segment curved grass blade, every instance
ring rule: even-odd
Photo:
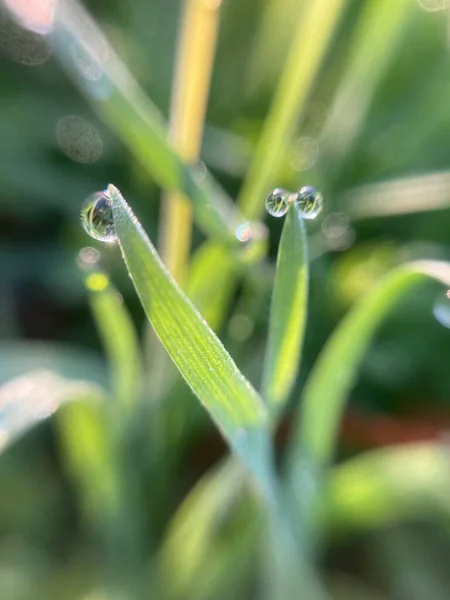
[[[334,332],[319,356],[303,391],[303,400],[291,446],[291,452],[297,456],[302,453],[316,465],[325,466],[330,463],[335,448],[338,428],[345,401],[356,379],[358,368],[371,341],[376,329],[394,304],[411,289],[428,278],[436,279],[450,286],[450,264],[436,261],[418,261],[398,268],[388,275],[361,299],[358,303],[348,314]]]
[[[31,428],[50,416],[63,404],[77,400],[102,397],[102,390],[93,384],[83,381],[65,379],[54,372],[47,370],[40,370],[27,373],[8,382],[0,387],[0,452]]]
[[[146,234],[120,193],[114,186],[110,185],[108,189],[111,199],[115,227],[122,254],[145,311],[159,338],[186,381],[210,413],[230,445],[257,477],[262,485],[271,485],[267,423],[267,412],[260,397],[240,372],[218,339],[167,271]]]
[[[171,590],[170,597],[186,597],[186,591],[193,587],[197,578],[204,567],[204,563],[210,555],[218,530],[222,526],[228,515],[239,501],[246,480],[245,472],[237,462],[232,460],[225,460],[222,464],[204,476],[194,488],[180,506],[171,522],[169,530],[160,554],[160,563],[161,573]]]
[[[277,416],[282,409],[293,386],[298,370],[307,314],[308,274],[308,264],[306,234],[303,220],[298,214],[296,210],[290,209],[286,217],[278,251],[277,263],[269,323],[269,332],[262,381],[262,395],[273,416]]]
[[[119,405],[126,413],[130,413],[136,405],[140,391],[141,379],[141,358],[137,334],[132,320],[117,291],[111,283],[108,276],[95,266],[90,268],[85,278],[85,284],[91,295],[90,300],[90,306],[107,355],[113,393]]]
[[[439,517],[450,514],[448,499],[450,494],[450,481],[448,465],[448,449],[445,444],[429,443],[419,443],[368,452],[347,461],[333,469],[323,504],[321,508],[319,521],[324,527],[344,534],[356,530],[377,528],[395,522],[434,514]]]
[[[104,362],[98,354],[66,344],[57,342],[46,342],[30,340],[14,341],[0,343],[0,385],[12,379],[33,371],[51,371],[66,379],[74,379],[92,382],[103,388],[107,387],[108,380]]]

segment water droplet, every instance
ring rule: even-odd
[[[438,322],[446,328],[450,328],[450,289],[447,292],[438,296],[433,307],[433,313]]]
[[[108,191],[101,192],[97,192],[88,197],[82,209],[81,216],[82,223],[85,230],[90,236],[97,240],[104,242],[112,242],[116,240],[112,209]]]
[[[288,211],[290,204],[290,200],[291,194],[287,190],[280,188],[275,188],[269,195],[266,200],[265,205],[267,211],[271,216],[279,218],[285,215]]]
[[[311,186],[304,186],[298,192],[294,203],[301,216],[306,219],[314,219],[321,212],[323,205],[323,198],[320,192],[315,188]]]

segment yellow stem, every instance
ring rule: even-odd
[[[221,0],[186,0],[185,9],[178,48],[171,109],[170,132],[170,139],[175,149],[186,162],[195,164],[199,157],[217,35]],[[169,270],[178,282],[183,284],[190,251],[192,222],[192,210],[189,202],[182,194],[170,193],[163,198],[159,245],[162,257]]]

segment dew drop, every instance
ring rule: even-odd
[[[446,292],[438,296],[433,307],[433,313],[437,321],[446,328],[450,328],[450,289]]]
[[[83,206],[81,214],[81,218],[84,229],[90,236],[97,240],[104,242],[114,242],[116,238],[111,204],[108,192],[106,190],[101,192],[97,192],[88,197]]]
[[[269,195],[266,200],[265,205],[267,211],[271,216],[279,218],[284,216],[288,211],[290,204],[290,194],[287,190],[280,188],[275,188]]]
[[[294,203],[299,212],[300,216],[306,219],[314,219],[321,212],[323,205],[323,198],[321,193],[315,188],[311,186],[304,186],[298,192]]]

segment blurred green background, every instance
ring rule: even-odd
[[[308,225],[311,253],[311,291],[304,360],[293,403],[319,350],[349,307],[383,272],[410,258],[450,259],[450,109],[450,9],[436,10],[438,2],[349,0],[290,144],[277,183],[293,190],[308,184],[321,188],[326,204],[321,218]],[[88,238],[80,226],[79,213],[84,198],[112,182],[123,190],[152,240],[157,237],[161,191],[91,107],[48,47],[22,32],[2,8],[0,32],[0,383],[33,369],[57,366],[65,375],[102,384],[107,380],[105,358],[76,259],[81,248],[92,245],[101,251],[104,266],[117,286],[144,342],[144,315],[116,248],[105,248]],[[153,560],[171,515],[200,475],[224,454],[225,446],[182,382],[174,388],[164,453],[155,451],[148,462],[139,459],[147,432],[144,426],[133,439],[129,452],[139,486],[136,542],[105,563],[132,563],[139,591],[125,592],[106,576],[110,589],[104,586],[102,533],[90,524],[60,448],[57,419],[50,419],[8,448],[0,458],[0,596],[6,600],[69,598],[162,597],[152,586]],[[430,285],[404,299],[384,324],[367,354],[345,416],[340,439],[341,458],[374,448],[418,441],[448,443],[447,430],[450,423],[450,302],[444,291]],[[224,0],[201,158],[231,196],[236,197],[247,170],[293,35],[300,0]],[[318,561],[335,598],[429,600],[450,598],[448,516],[431,512],[378,527],[339,527],[323,540]],[[164,115],[168,117],[181,3],[174,0],[109,0],[85,4],[136,79]],[[270,298],[270,285],[255,289],[243,280],[234,293],[219,335],[239,366],[255,385],[259,384]],[[275,259],[282,224],[267,218],[270,235],[268,274]],[[235,579],[243,581],[236,598],[256,598],[251,574],[238,572]],[[226,598],[229,590],[222,589],[186,597]],[[234,536],[243,515],[238,514],[223,535]],[[199,247],[205,236],[195,228],[192,246]],[[280,453],[290,420],[288,415],[280,433]],[[168,478],[163,474],[175,454]]]

